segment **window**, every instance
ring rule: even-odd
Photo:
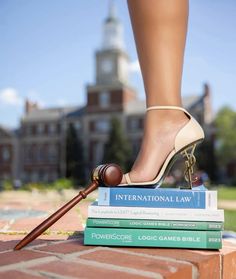
[[[109,92],[105,91],[103,93],[102,91],[99,95],[99,104],[101,108],[105,108],[109,107],[110,103],[110,97]]]
[[[49,144],[48,153],[48,158],[49,162],[56,162],[58,158],[57,146],[53,144],[51,144],[50,146]]]
[[[108,132],[110,128],[110,124],[109,120],[105,119],[99,119],[101,120],[97,120],[95,123],[96,131],[101,132]]]
[[[44,131],[44,124],[43,123],[39,123],[37,126],[37,132],[38,134],[42,134]]]
[[[31,173],[30,181],[31,179],[31,182],[38,182],[39,178],[39,176],[38,172],[34,171]]]
[[[94,163],[96,164],[100,164],[101,160],[102,160],[104,152],[104,147],[103,143],[99,142],[98,142],[96,143],[95,144],[93,149],[94,153]]]
[[[36,150],[38,151],[36,151],[37,155],[37,161],[41,163],[44,162],[45,158],[45,146],[43,145],[38,145]]]
[[[74,124],[75,129],[78,131],[81,129],[81,122],[80,121],[76,121]]]
[[[26,125],[28,126],[25,126],[25,134],[29,136],[30,135],[32,134],[32,130],[30,125]]]
[[[55,134],[56,132],[56,125],[54,123],[50,123],[48,128],[49,134]]]
[[[138,130],[139,128],[139,119],[135,118],[131,118],[130,121],[130,129],[134,131],[134,130]]]
[[[5,162],[9,161],[10,157],[10,151],[8,147],[3,147],[2,154],[3,161],[5,161]]]

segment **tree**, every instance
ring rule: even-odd
[[[223,107],[218,113],[215,121],[217,130],[217,135],[216,133],[217,139],[217,154],[219,166],[226,168],[227,168],[230,163],[231,167],[236,164],[236,112],[232,110],[232,109],[228,107]],[[234,172],[234,179],[235,177],[236,176]]]
[[[70,123],[68,129],[67,128],[66,145],[66,177],[70,178],[75,179],[75,181],[79,183],[83,183],[85,179],[85,164],[84,159],[83,148],[81,140],[78,138],[76,130],[73,124]]]
[[[109,138],[105,148],[104,156],[103,161],[106,163],[115,163],[119,165],[122,169],[123,171],[127,171],[127,169],[129,166],[130,159],[131,155],[131,147],[127,139],[124,134],[120,121],[116,118],[112,118],[111,121],[111,127],[109,135]]]

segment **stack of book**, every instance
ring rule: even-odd
[[[104,187],[99,187],[98,201],[90,205],[88,209],[88,217],[84,234],[84,245],[122,246],[164,247],[187,248],[210,249],[220,249],[222,246],[222,234],[224,218],[224,211],[221,209],[217,209],[217,191],[211,191],[200,187],[196,187],[192,190],[178,189],[158,189],[115,187],[110,188]]]

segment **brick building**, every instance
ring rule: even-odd
[[[52,181],[60,177],[65,176],[66,170],[66,156],[65,152],[66,138],[66,131],[69,124],[72,123],[76,129],[79,137],[83,144],[86,164],[88,170],[101,162],[104,152],[104,147],[108,139],[111,118],[115,116],[119,119],[122,124],[125,133],[131,143],[134,159],[138,151],[141,141],[143,129],[143,120],[145,112],[145,101],[138,99],[137,93],[129,81],[129,66],[130,62],[128,54],[125,50],[121,23],[115,13],[113,5],[103,25],[103,36],[102,45],[100,49],[96,51],[95,65],[96,77],[94,84],[89,84],[86,89],[87,101],[85,106],[40,109],[37,105],[27,100],[25,104],[25,113],[21,120],[21,124],[17,133],[0,128],[0,180],[8,178],[19,179],[25,182],[32,181]],[[209,128],[212,120],[211,101],[210,91],[208,85],[204,85],[203,93],[199,96],[191,96],[183,99],[184,107],[192,113],[205,129],[209,137],[211,133]]]
[[[19,144],[17,135],[17,131],[12,131],[4,127],[0,126],[0,179],[3,180],[7,180],[18,176],[17,169],[17,164],[19,152]]]

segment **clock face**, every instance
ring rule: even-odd
[[[109,59],[104,59],[101,63],[101,68],[104,73],[110,73],[113,69],[113,61]]]

